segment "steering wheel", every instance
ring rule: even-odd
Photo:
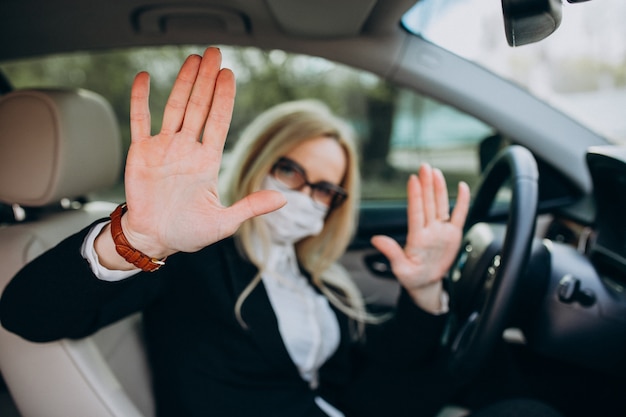
[[[484,366],[497,342],[501,339],[516,301],[515,297],[528,260],[535,229],[538,194],[538,171],[536,162],[530,150],[514,144],[500,152],[486,169],[466,223],[466,230],[460,252],[447,281],[450,298],[451,323],[444,341],[449,351],[449,366],[451,372],[460,377],[472,377]],[[507,225],[479,222],[487,217],[506,179],[511,186],[504,189],[511,191]]]

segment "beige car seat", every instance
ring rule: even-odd
[[[115,117],[109,104],[99,95],[82,90],[22,90],[0,97],[0,202],[6,210],[11,207],[19,219],[22,207],[38,213],[31,219],[0,223],[0,292],[20,268],[31,260],[63,239],[99,218],[108,216],[116,204],[104,202],[75,203],[75,199],[95,190],[113,185],[119,177],[122,161],[120,134]],[[155,414],[150,388],[149,372],[142,344],[140,315],[135,315],[102,330],[93,336],[79,340],[61,340],[50,343],[31,343],[12,333],[0,328],[0,372],[22,417],[149,417]]]

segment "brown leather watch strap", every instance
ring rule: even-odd
[[[153,272],[157,270],[165,264],[165,259],[159,260],[148,256],[132,247],[124,235],[121,224],[121,219],[123,215],[127,210],[127,206],[124,202],[116,208],[110,215],[111,221],[111,232],[117,253],[121,256],[128,262],[134,265],[144,271],[149,272]]]

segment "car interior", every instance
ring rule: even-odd
[[[87,91],[33,89],[12,92],[0,98],[0,142],[2,146],[2,179],[22,178],[24,182],[4,181],[0,190],[0,200],[11,203],[13,210],[3,213],[2,222],[12,226],[0,228],[1,256],[0,290],[8,283],[15,273],[31,260],[63,239],[68,233],[109,215],[116,206],[113,202],[98,201],[82,202],[81,197],[92,190],[113,185],[117,179],[119,166],[109,161],[121,160],[119,128],[108,102],[98,94]],[[78,340],[65,339],[49,343],[33,343],[0,328],[0,366],[4,380],[9,383],[12,399],[22,416],[63,416],[72,415],[142,417],[154,416],[155,412],[150,385],[150,374],[141,333],[141,314],[136,314],[103,329],[90,337]],[[447,407],[440,416],[451,417],[467,412],[464,408]],[[20,220],[20,216],[28,217],[28,221]]]
[[[81,196],[86,192],[117,180],[118,166],[110,161],[120,160],[121,153],[118,126],[109,104],[102,96],[86,91],[32,90],[15,92],[0,98],[0,123],[2,127],[2,178],[21,178],[26,182],[3,181],[1,189],[2,200],[30,208],[27,215],[34,220],[1,229],[1,281],[3,287],[22,266],[67,236],[67,231],[81,227],[109,214],[116,204],[105,202],[89,202],[76,209],[63,208],[60,200]],[[0,361],[3,377],[10,383],[13,400],[18,404],[22,415],[66,415],[70,406],[74,415],[113,416],[153,416],[148,370],[142,348],[139,316],[135,315],[89,338],[80,340],[66,340],[45,344],[30,343],[4,329],[0,330],[1,349]],[[36,397],[42,401],[32,401]]]
[[[623,129],[610,138],[558,107],[427,37],[406,28],[408,12],[423,13],[424,23],[454,2],[442,0],[324,0],[313,2],[302,0],[210,0],[156,3],[121,0],[97,2],[25,0],[0,3],[0,36],[10,41],[0,42],[0,291],[24,265],[71,234],[110,214],[119,202],[128,124],[113,108],[114,102],[101,91],[63,85],[43,86],[22,82],[11,64],[53,54],[114,51],[140,47],[212,45],[299,54],[355,68],[363,72],[347,77],[367,79],[373,74],[398,89],[394,133],[413,119],[421,135],[429,130],[424,108],[449,116],[438,124],[447,128],[436,139],[444,143],[457,123],[462,131],[461,152],[436,145],[413,150],[400,139],[386,157],[399,167],[402,180],[423,161],[442,164],[447,177],[471,181],[472,205],[459,255],[446,278],[453,318],[442,343],[449,352],[449,366],[467,383],[438,417],[460,417],[494,400],[516,396],[536,398],[554,406],[567,417],[626,416],[622,395],[626,384],[626,197],[626,133]],[[84,339],[33,344],[0,327],[0,415],[8,417],[67,416],[152,417],[155,412],[141,332],[141,314],[135,314]],[[388,200],[364,197],[360,210],[358,230],[342,261],[376,311],[392,311],[399,289],[386,259],[369,244],[371,236],[382,233],[402,241],[406,232],[406,203],[401,199]],[[587,2],[548,0],[495,0],[503,30],[498,35],[511,49],[549,41],[568,23],[567,9],[582,9],[601,0]],[[364,107],[353,97],[347,97],[345,107]],[[613,85],[626,92],[621,76]],[[619,65],[626,68],[626,46]],[[135,73],[122,74],[129,84]],[[151,59],[139,63],[140,71]]]

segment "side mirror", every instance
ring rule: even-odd
[[[562,15],[561,4],[561,0],[502,0],[502,4],[504,23],[507,41],[510,46],[515,47],[539,41],[545,38],[554,32],[560,26]]]

